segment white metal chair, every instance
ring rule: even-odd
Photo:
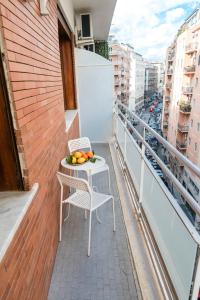
[[[57,172],[57,177],[61,186],[61,190],[60,211],[60,224],[59,239],[61,242],[62,236],[62,205],[65,203],[76,206],[85,210],[89,211],[89,228],[88,251],[88,256],[90,256],[91,233],[92,212],[110,200],[112,200],[113,220],[113,231],[115,231],[115,213],[114,200],[113,196],[95,192],[90,188],[89,183],[85,180],[80,178],[74,177]],[[63,199],[63,186],[67,186],[76,190],[76,191],[67,198]]]
[[[91,145],[91,143],[88,137],[81,137],[81,138],[70,140],[68,142],[68,146],[70,153],[72,153],[78,150],[89,149],[90,152],[92,150]],[[92,170],[90,174],[91,176],[91,182],[92,180],[92,176],[99,173],[103,172],[107,172],[108,176],[108,181],[109,193],[111,193],[110,182],[110,177],[109,166],[106,164],[105,163],[102,167],[98,168]],[[87,177],[89,177],[89,175],[87,172]]]

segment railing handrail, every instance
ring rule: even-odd
[[[147,124],[137,115],[133,112],[130,111],[124,104],[119,101],[116,102],[123,107],[135,118],[149,131],[154,135],[161,144],[165,146],[166,149],[174,154],[190,169],[199,177],[200,177],[200,168],[198,167],[187,158],[183,155],[172,145],[162,137]]]

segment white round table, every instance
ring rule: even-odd
[[[100,168],[105,165],[105,159],[102,157],[95,155],[93,156],[98,159],[93,163],[89,161],[86,162],[82,164],[78,165],[77,164],[73,165],[74,164],[69,164],[66,162],[66,158],[62,159],[61,164],[64,168],[71,170],[78,171],[84,171],[88,173],[89,174],[94,170]]]

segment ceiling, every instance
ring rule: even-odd
[[[93,32],[95,41],[96,40],[107,40],[110,28],[113,15],[116,3],[117,0],[73,0],[74,10],[79,13],[90,12],[92,15]]]

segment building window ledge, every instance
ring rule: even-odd
[[[70,128],[78,112],[77,108],[76,110],[69,110],[65,111],[65,118],[66,128],[65,132],[67,132]]]
[[[0,192],[0,262],[5,254],[9,246],[12,241],[14,236],[30,205],[38,190],[39,186],[36,182],[30,191],[25,192],[13,191]]]

